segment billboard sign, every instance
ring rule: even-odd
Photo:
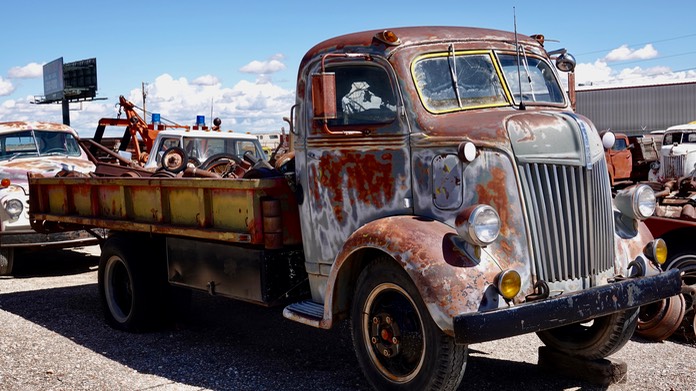
[[[74,100],[92,98],[96,97],[97,83],[97,77],[96,58],[92,58],[64,64],[63,69],[64,92],[66,99]]]
[[[62,57],[48,63],[43,66],[43,76],[44,88],[45,102],[51,102],[63,100],[64,83],[63,68],[63,59]]]

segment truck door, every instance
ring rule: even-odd
[[[325,71],[335,73],[337,117],[329,120],[305,119],[306,128],[301,130],[305,139],[305,153],[296,152],[297,160],[298,172],[304,195],[301,207],[304,249],[310,278],[325,279],[332,263],[348,237],[359,227],[371,221],[387,216],[410,213],[411,208],[409,131],[403,115],[399,115],[402,105],[394,73],[386,61],[372,57],[371,60],[327,61]],[[307,85],[306,102],[311,106],[311,85]],[[311,115],[312,108],[301,111]],[[320,72],[318,64],[312,73]]]
[[[628,179],[631,177],[632,163],[632,154],[629,148],[628,142],[628,138],[625,136],[617,134],[614,146],[609,150],[608,150],[606,155],[613,183],[614,182],[624,179]]]

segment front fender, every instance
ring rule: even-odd
[[[327,297],[327,308],[331,308],[337,295],[341,294],[336,287],[346,285],[339,277],[349,275],[342,271],[352,268],[353,261],[360,258],[357,254],[366,249],[379,251],[390,256],[407,272],[421,296],[429,311],[432,318],[445,333],[453,336],[453,318],[458,315],[475,312],[483,308],[497,308],[499,304],[497,290],[490,288],[501,269],[484,250],[479,260],[475,257],[473,247],[462,240],[453,228],[438,221],[412,216],[394,216],[371,222],[363,226],[351,235],[338,255],[328,278],[328,291],[333,293]]]
[[[627,276],[632,272],[628,270],[629,263],[634,261],[640,263],[645,275],[654,275],[660,273],[660,268],[658,267],[645,256],[644,251],[646,247],[654,238],[647,226],[643,221],[637,221],[630,231],[618,224],[615,233],[616,252],[615,267],[614,274]],[[616,215],[616,219],[620,218]]]

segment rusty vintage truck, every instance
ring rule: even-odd
[[[119,329],[143,330],[164,319],[169,296],[184,287],[268,306],[282,304],[287,319],[328,330],[349,317],[357,358],[367,379],[377,389],[422,390],[455,390],[463,377],[469,344],[535,332],[546,345],[562,353],[590,360],[612,355],[630,339],[636,326],[638,307],[679,293],[681,282],[678,271],[661,272],[659,265],[667,257],[663,241],[653,239],[643,222],[655,208],[654,191],[643,184],[622,190],[612,199],[602,140],[590,120],[572,112],[553,65],[567,72],[575,63],[563,49],[547,53],[540,38],[493,30],[461,27],[415,27],[361,32],[326,40],[307,51],[299,67],[295,104],[290,112],[292,159],[281,157],[265,177],[225,179],[185,178],[31,178],[31,214],[37,229],[50,231],[73,227],[106,227],[111,234],[103,245],[98,274],[99,290],[107,322]]]

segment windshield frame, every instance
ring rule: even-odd
[[[457,50],[455,45],[455,51],[447,48],[434,52],[422,54],[415,57],[410,65],[411,76],[421,104],[427,111],[433,114],[443,114],[455,112],[510,106],[515,107],[520,107],[520,102],[513,98],[513,91],[519,88],[511,85],[517,85],[517,71],[515,71],[515,80],[509,80],[502,66],[500,56],[518,56],[514,50],[479,49],[467,50]],[[453,57],[457,59],[469,55],[487,55],[491,62],[500,86],[504,92],[505,101],[486,104],[468,105],[464,104],[460,108],[456,104],[443,109],[439,109],[429,104],[429,97],[422,87],[423,82],[419,80],[416,68],[421,61],[433,58],[441,58],[450,61]],[[552,75],[551,79],[544,79],[546,83],[552,81],[560,97],[560,102],[548,101],[523,100],[521,109],[525,106],[541,106],[565,108],[569,103],[566,91],[563,87],[561,81],[555,68],[545,56],[529,51],[519,54],[522,62],[528,64],[530,59],[534,59],[545,65]],[[520,73],[526,78],[526,69],[521,65]]]

